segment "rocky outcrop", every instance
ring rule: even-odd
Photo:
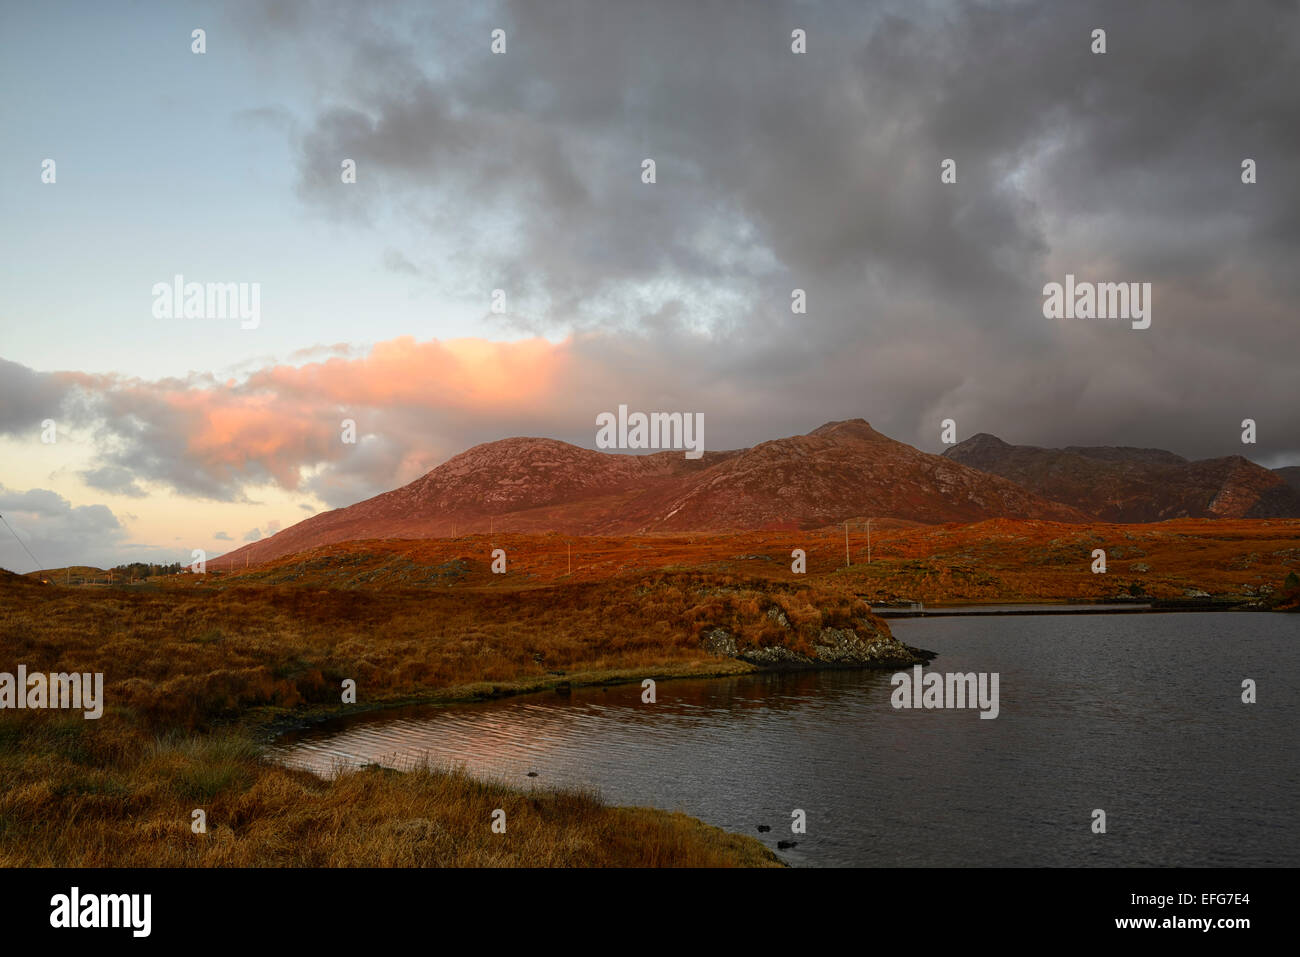
[[[784,644],[740,644],[731,632],[718,626],[703,633],[701,645],[707,653],[742,660],[761,667],[777,669],[810,668],[894,668],[922,664],[935,657],[934,653],[910,647],[897,640],[883,627],[863,618],[852,628],[822,627],[813,645],[811,654],[800,652]]]

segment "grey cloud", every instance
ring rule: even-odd
[[[383,263],[386,269],[396,273],[416,276],[420,274],[419,268],[396,249],[390,248],[384,252]]]
[[[109,508],[99,504],[74,506],[69,500],[53,491],[37,488],[18,490],[0,485],[0,511],[21,541],[45,569],[73,564],[85,564],[106,567],[132,560],[151,561],[173,561],[182,553],[176,550],[133,544],[127,540],[127,531]],[[0,566],[18,572],[34,571],[32,560],[8,531],[0,528]]]
[[[28,434],[39,437],[44,419],[55,419],[56,425],[64,410],[73,387],[66,377],[56,374],[39,372],[18,363],[0,358],[0,434],[19,435]]]
[[[860,413],[900,438],[934,448],[938,414],[1039,445],[1093,442],[1166,445],[1192,456],[1228,454],[1242,415],[1271,416],[1270,455],[1300,454],[1300,410],[1286,398],[1295,367],[1300,203],[1288,166],[1300,143],[1291,79],[1300,60],[1300,18],[1293,4],[1262,5],[1248,17],[1214,2],[768,5],[592,2],[564,4],[502,3],[465,14],[455,5],[436,8],[439,30],[412,33],[412,21],[390,6],[361,15],[329,4],[295,8],[291,19],[341,75],[327,81],[354,91],[345,106],[323,101],[298,141],[301,197],[318,210],[393,218],[448,243],[443,280],[449,289],[507,287],[513,301],[539,304],[503,320],[519,329],[599,331],[656,339],[623,380],[647,387],[669,376],[750,397],[730,430],[739,442],[778,422],[796,431],[830,418]],[[1140,333],[1116,325],[1068,328],[1041,317],[1042,285],[1069,270],[1084,278],[1150,281],[1156,293],[1153,328]],[[341,197],[328,159],[348,150],[363,154],[376,188]],[[508,29],[509,53],[487,53],[487,24]],[[1260,162],[1260,184],[1242,186],[1238,166],[1245,155]],[[789,289],[808,290],[810,315],[790,314]],[[791,26],[808,30],[809,53],[789,53]],[[709,356],[674,352],[703,329]],[[658,185],[638,182],[642,157],[658,160]],[[958,184],[940,185],[939,163],[957,160]],[[1107,29],[1108,53],[1091,54],[1090,31]],[[624,351],[608,336],[606,362],[620,362]],[[711,405],[710,388],[698,388],[696,406]]]
[[[143,497],[148,494],[135,482],[135,475],[131,470],[118,466],[107,466],[89,470],[83,470],[79,474],[88,486],[110,493],[132,497]]]
[[[250,461],[241,469],[197,462],[189,452],[189,438],[200,430],[204,409],[180,406],[167,402],[167,394],[203,383],[173,381],[156,382],[147,388],[106,381],[86,390],[87,415],[97,417],[118,440],[103,447],[100,454],[104,467],[129,470],[140,476],[162,481],[187,494],[216,500],[246,501],[241,486],[267,480],[271,477],[260,462]]]
[[[305,490],[323,501],[332,508],[343,507],[392,488],[401,472],[403,457],[418,448],[420,441],[414,432],[401,428],[400,415],[394,416],[390,414],[389,418],[397,428],[391,433],[362,435],[350,456],[310,479],[305,486]],[[307,505],[301,505],[304,510],[316,511]],[[404,476],[408,480],[417,476]]]

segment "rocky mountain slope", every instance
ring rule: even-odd
[[[325,544],[359,539],[436,537],[481,532],[555,532],[584,535],[818,527],[852,518],[887,517],[925,522],[967,522],[1002,516],[1072,522],[1088,518],[1075,508],[1046,500],[1005,479],[942,456],[926,453],[880,434],[862,419],[828,423],[805,435],[765,442],[748,449],[708,453],[694,461],[677,451],[635,455],[593,451],[546,438],[511,438],[478,446],[452,458],[410,484],[348,507],[323,513],[215,560],[214,567],[262,561]]]

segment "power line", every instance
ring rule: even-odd
[[[15,539],[34,562],[36,566],[37,571],[45,567],[32,553],[25,543],[17,535],[2,514],[0,514],[0,519],[9,530]]]

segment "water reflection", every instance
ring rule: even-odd
[[[551,693],[476,705],[375,713],[285,739],[276,753],[282,762],[324,774],[362,764],[457,766],[513,786],[585,786],[613,803],[678,810],[769,843],[799,841],[781,856],[794,864],[1211,866],[1300,864],[1296,814],[1300,775],[1294,744],[1300,725],[1300,649],[1293,615],[1210,614],[908,619],[890,626],[903,641],[940,652],[928,670],[1000,673],[1002,710],[996,720],[979,720],[978,711],[893,710],[888,672],[809,672],[658,683],[656,704],[642,704],[639,684],[575,690],[569,698]],[[1245,675],[1260,678],[1268,704],[1242,705],[1239,684]],[[1112,833],[1092,835],[1090,812],[1106,809]],[[789,833],[794,808],[808,812],[807,835]]]
[[[634,684],[575,689],[569,696],[551,692],[510,698],[482,704],[434,708],[421,706],[368,713],[284,737],[272,753],[282,763],[326,776],[371,763],[403,770],[426,764],[435,767],[463,767],[476,774],[516,783],[521,773],[564,766],[581,779],[582,756],[596,739],[604,740],[606,751],[616,752],[622,745],[631,758],[650,741],[662,741],[685,733],[742,732],[742,726],[796,711],[815,721],[820,713],[840,711],[842,699],[888,696],[890,690],[887,672],[770,673],[713,679],[659,681],[654,705],[641,702],[642,688]],[[579,780],[584,785],[598,787],[600,781]]]

